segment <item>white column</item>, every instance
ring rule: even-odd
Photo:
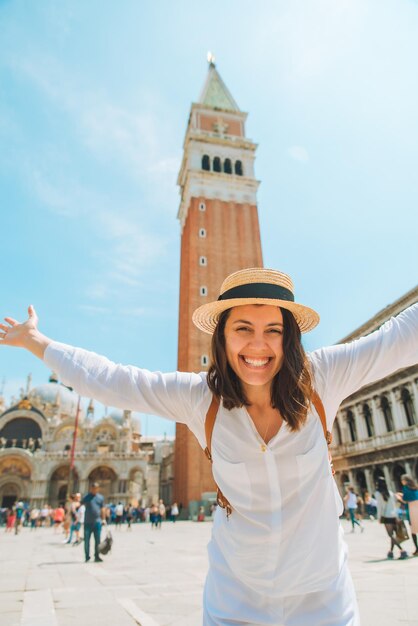
[[[375,431],[375,435],[384,435],[387,431],[386,426],[383,415],[382,416],[382,411],[379,407],[380,402],[379,401],[379,396],[375,396],[371,399],[372,417]]]
[[[406,473],[411,475],[412,477],[413,475],[413,469],[409,461],[404,460],[403,463],[405,467]]]
[[[373,471],[369,468],[365,468],[364,471],[366,479],[367,489],[368,490],[370,494],[374,494],[375,490],[374,482],[372,472]]]
[[[339,415],[338,413],[340,427],[342,438],[342,443],[347,443],[351,442],[351,437],[348,426],[345,411],[343,412],[339,412]]]
[[[390,390],[391,406],[395,429],[396,430],[404,429],[407,425],[406,416],[405,418],[404,412],[400,404],[400,395],[399,388],[395,390]]]
[[[394,491],[395,487],[394,483],[389,470],[389,466],[387,464],[383,465],[383,470],[386,482],[388,489]]]
[[[364,419],[361,408],[361,404],[357,404],[352,406],[352,410],[354,414],[355,418],[356,427],[358,440],[365,440],[368,436],[367,431],[364,423]]]
[[[418,379],[417,379],[410,381],[411,388],[413,397],[415,413],[415,419],[418,420]]]

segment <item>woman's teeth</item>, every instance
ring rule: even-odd
[[[248,364],[255,367],[262,367],[266,365],[269,361],[270,359],[269,357],[262,359],[257,359],[245,357],[243,357],[243,360]]]

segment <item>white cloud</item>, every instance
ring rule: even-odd
[[[78,136],[82,142],[99,161],[119,162],[136,182],[159,181],[163,189],[167,189],[167,174],[174,188],[176,174],[180,165],[180,158],[167,154],[167,142],[164,127],[161,122],[165,115],[161,110],[162,104],[145,95],[141,99],[145,104],[142,110],[136,108],[132,111],[111,101],[108,95],[100,92],[86,89],[53,58],[36,55],[30,59],[12,60],[13,70],[22,74],[33,83],[52,101],[71,118]]]
[[[288,153],[292,159],[293,159],[302,163],[305,163],[309,161],[309,155],[307,150],[305,147],[301,146],[293,145],[295,146],[291,146],[288,150]]]

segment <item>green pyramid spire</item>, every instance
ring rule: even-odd
[[[239,111],[240,109],[226,86],[216,68],[213,55],[208,54],[209,70],[207,78],[199,99],[199,103],[209,107],[218,108],[231,111]]]

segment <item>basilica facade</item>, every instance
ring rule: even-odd
[[[346,399],[341,405],[335,420],[333,430],[333,443],[331,447],[337,484],[342,494],[348,485],[353,486],[358,494],[374,493],[377,477],[384,476],[390,490],[401,491],[400,475],[408,473],[418,481],[418,365],[399,370],[386,378],[364,387]],[[383,323],[417,301],[418,286],[381,311],[355,331],[343,339],[341,343],[351,341],[368,334],[380,327]]]
[[[86,409],[80,408],[78,394],[58,382],[53,374],[48,383],[29,389],[7,407],[0,397],[0,507],[7,507],[17,500],[24,500],[34,506],[49,504],[54,507],[65,500],[68,491],[87,493],[90,483],[98,481],[107,502],[119,501],[144,507],[160,497],[160,469],[162,460],[172,452],[173,442],[166,439],[162,441],[141,437],[141,424],[139,416],[128,411],[112,410],[97,420],[93,401]],[[78,421],[77,432],[74,439],[76,421]],[[73,467],[70,473],[72,455]]]

